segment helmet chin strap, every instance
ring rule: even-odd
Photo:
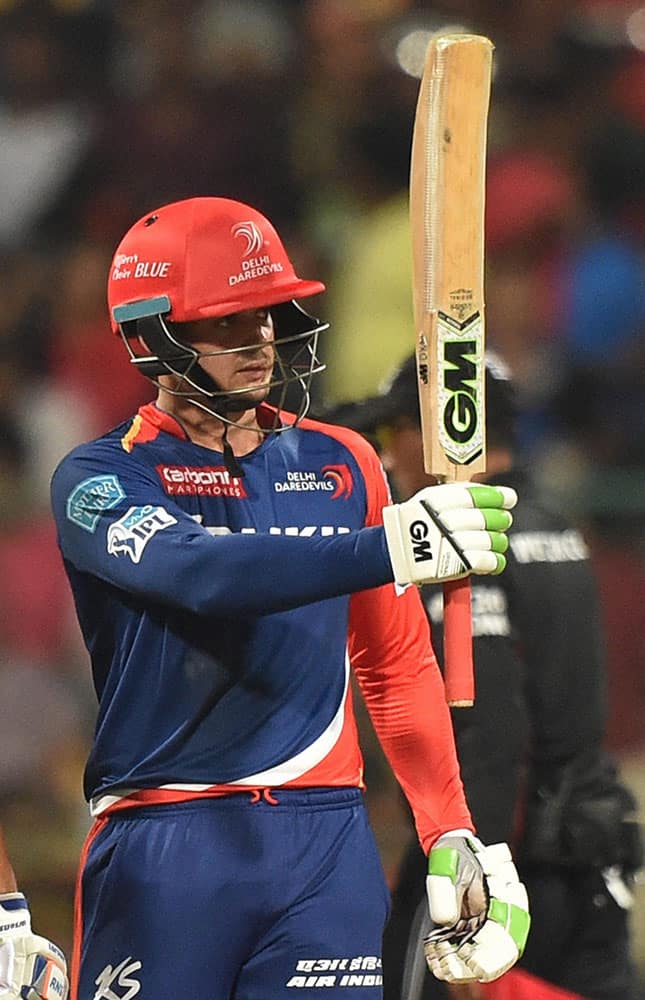
[[[219,393],[211,408],[205,404],[200,404],[217,418],[222,420],[223,426],[222,447],[225,467],[230,475],[235,478],[243,478],[245,474],[244,470],[238,460],[228,439],[229,430],[236,422],[229,417],[236,413],[240,414],[251,407],[244,405],[243,394],[239,396],[227,395],[217,382],[202,367],[198,360],[195,367],[191,372],[191,379],[199,387],[210,393]]]
[[[245,473],[243,468],[238,461],[228,440],[228,432],[230,425],[225,422],[222,441],[223,449],[224,463],[227,470],[230,475],[235,478],[243,478]]]

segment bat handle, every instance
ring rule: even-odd
[[[474,704],[474,676],[472,642],[471,596],[470,582],[467,578],[448,582],[443,585],[444,607],[444,674],[446,698],[449,705],[455,707],[468,707]]]

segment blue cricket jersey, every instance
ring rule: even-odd
[[[95,738],[86,769],[84,790],[96,813],[139,794],[141,802],[177,799],[229,788],[362,786],[362,764],[352,707],[349,668],[354,667],[377,731],[414,808],[422,839],[469,823],[427,624],[416,587],[397,594],[380,520],[389,496],[378,458],[364,439],[354,433],[307,420],[279,434],[268,434],[256,450],[239,459],[244,475],[236,478],[227,470],[221,453],[193,443],[175,419],[149,403],[131,420],[67,455],[52,480],[52,500],[60,546],[92,666],[99,707]]]

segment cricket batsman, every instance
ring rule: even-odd
[[[390,899],[365,810],[363,772],[349,680],[353,670],[385,752],[413,810],[419,840],[428,858],[427,894],[434,928],[423,947],[434,975],[448,981],[492,981],[513,965],[524,948],[529,926],[527,898],[506,845],[485,846],[476,835],[460,779],[451,722],[417,584],[502,571],[515,492],[507,487],[437,486],[393,506],[375,450],[357,433],[307,419],[311,380],[320,370],[316,341],[325,327],[297,303],[325,289],[324,285],[299,278],[273,225],[251,206],[224,198],[195,198],[160,207],[133,224],[116,250],[107,285],[111,323],[133,365],[156,386],[156,399],[119,427],[69,453],[53,475],[52,502],[61,550],[91,661],[98,706],[95,737],[85,772],[85,791],[95,821],[82,854],[78,883],[71,993],[73,1000],[204,997],[214,1000],[286,1000],[300,990],[322,989],[328,997],[377,1000],[381,995],[381,941]]]

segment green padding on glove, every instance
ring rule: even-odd
[[[448,877],[454,885],[456,882],[459,857],[458,853],[455,849],[446,847],[436,847],[431,850],[428,861],[428,874],[432,875]]]
[[[506,532],[512,523],[512,516],[507,510],[489,509],[481,509],[484,516],[486,529],[490,531],[499,532]]]
[[[497,553],[504,553],[507,551],[509,543],[508,538],[505,534],[501,534],[494,530],[491,534],[491,550]]]
[[[488,918],[501,925],[510,935],[516,945],[520,956],[522,955],[526,944],[530,927],[530,916],[526,911],[513,904],[507,903],[493,897],[489,903]]]
[[[501,574],[504,570],[507,563],[506,559],[504,555],[497,555],[497,567],[491,575],[497,575]]]
[[[512,904],[511,911],[511,920],[508,930],[516,944],[520,957],[521,957],[524,951],[530,928],[531,919],[529,913]]]
[[[475,485],[467,487],[473,499],[475,506],[479,508],[502,508],[504,505],[504,495],[502,491],[493,486],[483,485]]]

